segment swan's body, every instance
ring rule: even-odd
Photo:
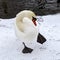
[[[25,42],[27,44],[28,43],[28,44],[31,43],[32,41],[36,41],[37,39],[38,30],[37,30],[37,27],[35,27],[31,20],[29,18],[25,17],[23,20],[24,20],[23,23],[22,23],[23,25],[22,26],[20,25],[20,26],[18,26],[16,25],[16,34],[17,36],[22,42]],[[20,24],[21,24],[21,23]],[[20,26],[21,26],[21,27]],[[20,27],[20,28],[19,28]]]
[[[28,46],[29,48],[29,44],[32,43],[32,42],[37,40],[38,31],[36,26],[33,24],[32,20],[32,16],[35,17],[35,15],[32,11],[26,10],[23,11],[17,14],[16,19],[15,28],[16,26],[15,32],[16,30],[16,34],[18,38],[18,39],[25,43],[27,47]]]
[[[39,33],[38,35],[38,30],[36,26],[36,21],[35,23],[36,19],[35,21],[36,18],[33,17],[35,17],[37,16],[31,11],[27,10],[23,10],[25,11],[22,11],[16,15],[15,29],[16,35],[20,41],[21,40],[23,42],[24,48],[22,51],[24,53],[30,53],[34,50],[30,48],[32,48],[31,45],[33,46],[35,44],[34,42],[38,42],[42,44],[47,40]],[[33,45],[31,44],[32,42],[33,44]],[[32,18],[33,18],[34,18],[33,20]],[[27,47],[26,48],[26,46],[27,46]]]

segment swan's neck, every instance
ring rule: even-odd
[[[24,25],[22,20],[16,20],[16,24],[19,30],[22,32],[24,31]]]

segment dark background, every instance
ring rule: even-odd
[[[25,9],[30,10],[31,10],[35,12],[37,15],[42,15],[40,16],[44,15],[53,14],[60,13],[60,0],[0,0],[0,18],[11,18],[15,17],[17,13],[23,10],[27,10]]]

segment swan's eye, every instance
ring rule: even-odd
[[[32,20],[35,26],[37,25],[36,22],[37,19],[34,17],[32,17]]]

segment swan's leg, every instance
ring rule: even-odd
[[[23,41],[24,49],[21,51],[24,53],[30,53],[34,50],[26,46],[24,42]]]
[[[42,43],[46,42],[46,38],[42,35],[39,33],[37,38],[37,42],[41,44],[44,44]]]

